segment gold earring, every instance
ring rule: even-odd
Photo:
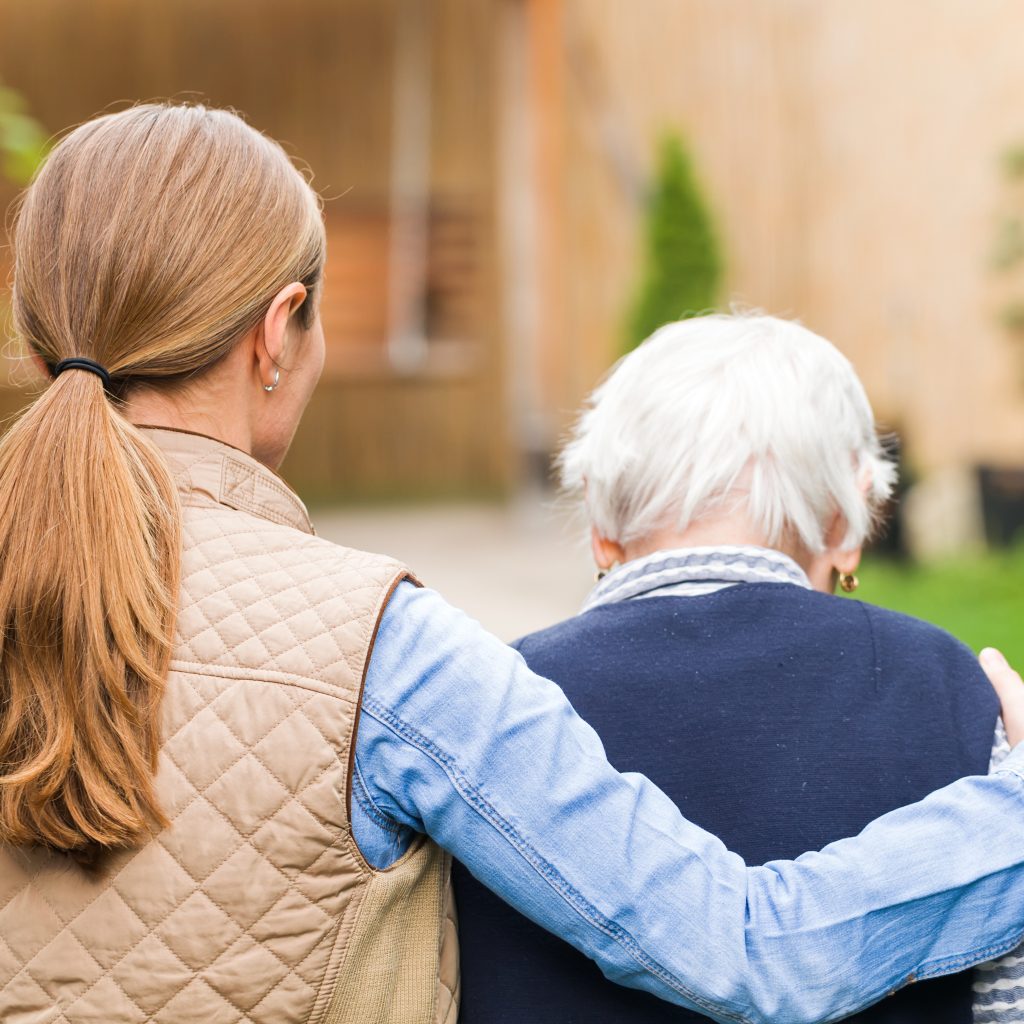
[[[839,578],[839,583],[842,590],[846,593],[852,593],[857,590],[859,583],[858,577],[852,573],[840,573]]]

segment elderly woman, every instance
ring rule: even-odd
[[[830,343],[797,324],[763,316],[710,316],[667,325],[623,361],[592,397],[560,459],[564,485],[583,496],[599,578],[580,615],[517,643],[530,668],[560,683],[579,713],[600,733],[610,760],[620,771],[644,773],[666,791],[689,818],[717,834],[751,864],[785,858],[861,830],[872,818],[962,776],[988,771],[998,706],[970,651],[939,629],[891,611],[833,596],[834,589],[855,590],[861,549],[891,494],[896,468],[882,455],[868,399],[850,364]],[[456,888],[465,953],[463,1024],[699,1020],[699,1015],[603,983],[590,962],[510,911],[460,870]],[[972,1013],[971,975],[966,973],[909,987],[858,1020],[968,1024]]]

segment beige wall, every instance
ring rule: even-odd
[[[988,263],[1002,186],[998,162],[1004,147],[1024,136],[1024,7],[1016,0],[930,0],[926,3],[831,0],[566,0],[563,28],[567,71],[563,96],[566,139],[563,168],[564,301],[559,315],[573,358],[558,395],[562,419],[612,358],[638,264],[639,183],[644,180],[658,135],[665,127],[678,126],[687,135],[721,228],[729,271],[729,295],[736,300],[801,319],[833,340],[852,358],[865,380],[881,420],[905,433],[914,462],[922,469],[971,461],[1024,462],[1024,353],[997,327],[998,289]]]

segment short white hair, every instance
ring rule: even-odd
[[[590,521],[601,536],[627,545],[669,528],[682,532],[695,522],[719,513],[742,511],[767,544],[775,546],[796,538],[817,554],[826,549],[826,534],[837,511],[848,525],[842,548],[856,548],[868,538],[895,486],[896,468],[884,455],[867,396],[850,362],[829,342],[796,323],[763,315],[709,315],[666,325],[618,363],[590,398],[558,460],[564,487],[583,494]]]

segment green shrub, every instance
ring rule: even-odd
[[[655,184],[648,201],[646,216],[643,278],[630,314],[627,335],[627,350],[632,349],[659,327],[668,322],[708,312],[714,308],[718,299],[722,273],[722,260],[713,224],[688,154],[679,135],[671,134],[664,139],[661,146]]]
[[[40,124],[28,114],[23,98],[13,89],[0,85],[0,174],[19,186],[28,183],[47,150],[46,136]]]

